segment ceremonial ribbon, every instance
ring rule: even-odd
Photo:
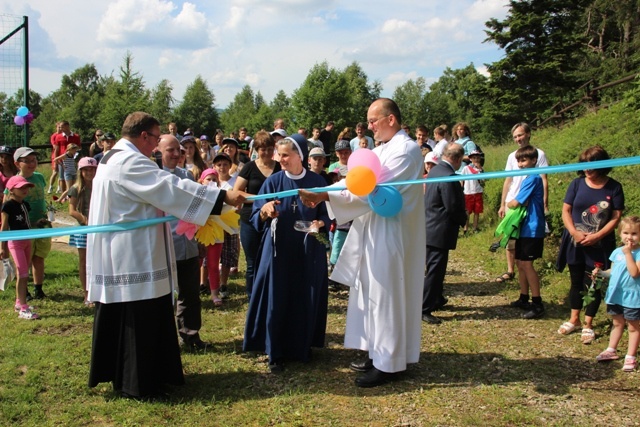
[[[172,221],[178,219],[173,216],[161,217],[137,221],[105,225],[101,225],[38,229],[7,231],[0,233],[0,241],[25,240],[40,238],[48,238],[66,235],[127,231]],[[482,179],[493,179],[540,174],[550,174],[572,172],[588,169],[600,169],[636,165],[640,164],[640,156],[588,162],[583,162],[561,165],[550,166],[539,168],[530,168],[507,171],[486,172],[482,173]],[[452,175],[452,176],[388,182],[376,184],[382,186],[409,185],[441,182],[449,182],[479,179],[476,175]],[[257,200],[298,195],[298,189],[249,196],[246,200]],[[346,190],[344,186],[310,188],[305,190],[316,193]]]

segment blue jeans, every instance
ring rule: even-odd
[[[252,290],[254,278],[254,266],[262,236],[262,232],[258,232],[251,223],[240,219],[240,241],[245,254],[246,265],[245,282],[246,290],[250,299]]]

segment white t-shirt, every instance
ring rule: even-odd
[[[478,193],[483,193],[483,188],[480,183],[481,177],[481,172],[474,173],[475,167],[472,165],[467,165],[462,168],[461,175],[475,175],[479,178],[476,180],[463,180],[463,191],[465,195],[477,194]]]
[[[515,198],[519,191],[522,183],[527,176],[522,175],[520,176],[513,176],[512,181],[505,199],[505,203],[508,203]],[[515,155],[515,150],[508,157],[505,170],[508,171],[515,170],[519,169]],[[545,153],[541,150],[537,149],[538,153],[538,157],[536,167],[545,167],[549,166]]]

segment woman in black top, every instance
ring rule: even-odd
[[[257,159],[246,164],[241,169],[234,186],[234,190],[241,190],[253,195],[257,194],[265,180],[273,173],[280,171],[280,165],[273,158],[275,142],[271,135],[265,131],[260,131],[255,135],[253,146],[258,155]],[[240,238],[246,261],[246,272],[245,276],[247,293],[250,298],[253,285],[254,273],[254,264],[260,243],[261,233],[256,230],[251,223],[250,219],[252,208],[252,201],[246,201],[243,205],[240,211]]]

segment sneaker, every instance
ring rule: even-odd
[[[545,311],[543,305],[541,304],[534,304],[532,303],[529,310],[525,312],[522,316],[525,319],[532,319],[539,318],[543,316]]]
[[[20,319],[33,320],[39,319],[39,316],[35,312],[28,308],[23,308],[25,309],[21,309],[19,313],[19,317]]]
[[[529,310],[531,307],[531,302],[527,301],[523,301],[522,299],[518,299],[518,300],[511,302],[509,305],[514,308],[519,308],[525,310]]]
[[[200,284],[200,288],[199,289],[200,295],[207,295],[207,296],[211,294],[211,290],[210,290],[209,286],[208,286],[204,284]]]
[[[21,303],[20,305],[17,301],[16,304],[14,306],[14,312],[20,312],[20,311],[22,308]],[[28,305],[28,309],[31,310],[35,310],[35,308],[34,306]]]
[[[597,356],[596,355],[596,360],[599,362],[605,361],[616,360],[620,358],[617,354],[616,350],[612,350],[606,349]]]
[[[52,193],[52,187],[49,187],[47,193],[50,194]]]
[[[219,294],[221,298],[227,298],[229,295],[229,291],[227,285],[221,285],[220,288]]]
[[[32,300],[33,298],[29,291],[27,291],[26,298],[26,300],[27,302]]]
[[[34,293],[33,298],[36,299],[42,299],[46,298],[46,296],[41,287],[37,287],[39,288],[34,288]]]

